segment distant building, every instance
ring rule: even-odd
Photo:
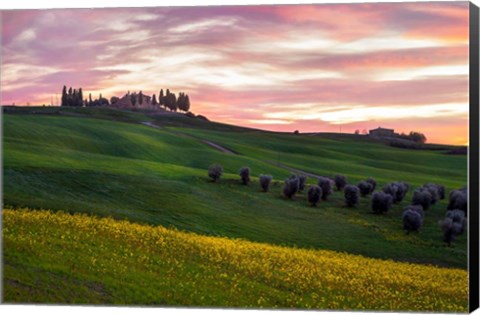
[[[394,129],[390,129],[378,127],[378,128],[370,130],[369,129],[369,134],[370,136],[381,137],[394,137],[398,135],[394,131]]]
[[[142,101],[143,100],[142,104],[140,104],[140,98],[138,93],[131,93],[127,93],[116,102],[114,103],[116,104],[111,104],[112,107],[123,108],[138,108],[149,109],[153,109],[154,107],[151,103],[151,97],[147,95],[143,95]],[[131,103],[132,95],[133,94],[136,99],[136,103],[135,106]]]

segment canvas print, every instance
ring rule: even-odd
[[[435,2],[67,9],[1,11],[1,72],[3,147],[2,275],[3,303],[14,304],[122,305],[135,306],[454,312],[468,312],[468,254],[469,38],[469,2]]]

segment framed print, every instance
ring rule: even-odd
[[[200,308],[465,313],[478,309],[479,281],[479,159],[479,7],[468,1],[281,4],[1,10],[2,200],[2,304],[81,305]]]

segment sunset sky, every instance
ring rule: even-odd
[[[145,95],[158,94],[160,88],[186,92],[190,96],[193,112],[221,122],[270,130],[311,132],[316,131],[351,132],[383,126],[403,133],[413,130],[425,133],[429,142],[459,144],[467,144],[468,137],[468,2],[420,2],[416,3],[287,5],[277,6],[174,7],[122,9],[75,9],[1,11],[2,43],[1,80],[3,105],[50,104],[57,92],[59,99],[63,85],[83,88],[85,95],[122,96],[128,91],[142,90]]]

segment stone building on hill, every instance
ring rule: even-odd
[[[151,102],[152,99],[151,96],[145,95],[144,94],[142,98],[142,102],[140,105],[140,94],[135,92],[133,93],[127,92],[126,94],[115,102],[111,104],[110,105],[110,106],[120,108],[130,108],[153,109],[158,109],[159,105],[154,106]],[[132,100],[132,95],[134,96],[136,101],[134,106]]]
[[[394,129],[390,129],[378,127],[378,128],[370,130],[369,129],[369,134],[370,136],[379,137],[394,137],[398,136],[398,134],[394,132]]]

